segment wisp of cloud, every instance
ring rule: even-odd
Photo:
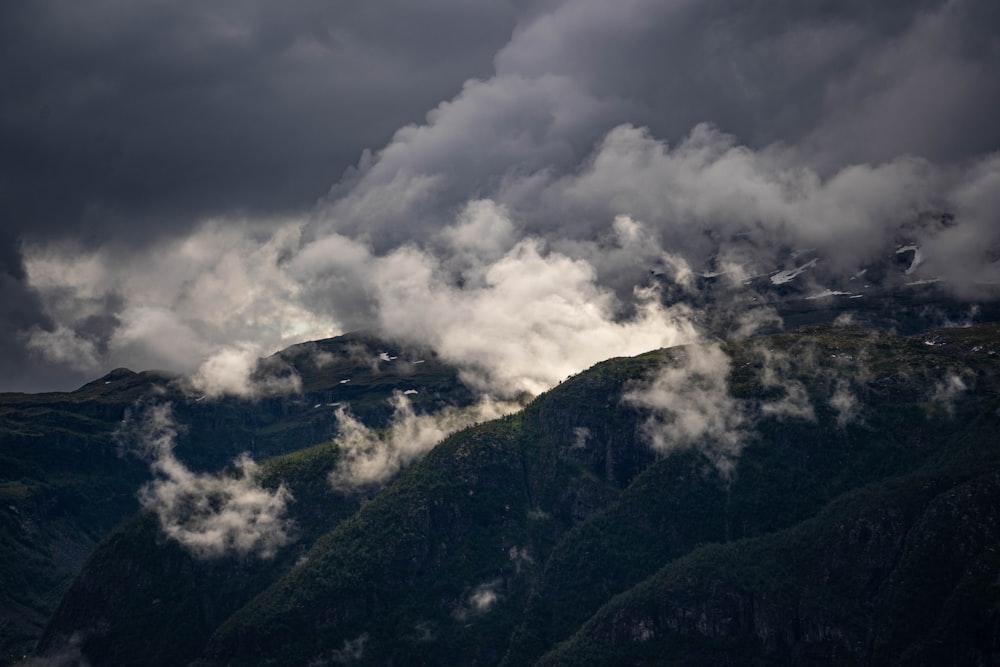
[[[272,558],[280,548],[290,541],[292,524],[285,514],[293,495],[282,485],[273,490],[262,487],[257,480],[258,465],[245,454],[237,458],[231,473],[205,474],[192,472],[174,455],[174,444],[177,432],[170,405],[165,403],[152,406],[126,418],[118,438],[148,461],[154,478],[140,489],[139,498],[143,508],[155,512],[164,533],[200,558],[215,558],[231,555]]]
[[[390,400],[393,410],[391,422],[387,428],[379,430],[371,429],[354,418],[344,406],[337,406],[336,413],[340,432],[335,441],[339,454],[337,466],[329,475],[330,486],[341,492],[350,492],[381,485],[405,466],[420,458],[448,435],[475,424],[491,420],[519,410],[522,406],[516,402],[495,401],[486,396],[475,405],[462,408],[448,407],[432,414],[416,414],[408,397],[397,390]]]

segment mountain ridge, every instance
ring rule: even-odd
[[[853,642],[794,630],[795,617],[777,602],[769,625],[711,625],[722,630],[679,632],[676,624],[647,624],[653,634],[616,630],[608,636],[602,618],[648,618],[610,605],[637,604],[686,563],[714,563],[699,580],[709,586],[728,570],[746,587],[775,578],[740,578],[750,566],[782,572],[796,552],[781,546],[788,537],[819,529],[834,546],[845,543],[823,518],[854,497],[893,497],[914,517],[921,480],[955,470],[959,480],[977,472],[988,496],[995,491],[997,462],[998,324],[936,331],[907,338],[884,332],[825,325],[723,346],[729,359],[727,394],[750,421],[731,477],[705,442],[663,456],[643,436],[649,414],[621,397],[647,385],[652,374],[689,364],[694,348],[664,350],[600,363],[540,396],[520,413],[455,433],[353,512],[326,528],[319,522],[275,566],[266,587],[186,650],[196,664],[303,664],[312,660],[372,664],[587,664],[639,664],[649,660],[716,664],[737,650],[760,661],[865,662],[889,664],[886,652],[866,653]],[[335,462],[329,460],[297,477],[291,467],[268,484],[284,479],[322,518],[323,508],[338,497],[321,474]],[[118,634],[91,633],[79,647],[107,664],[132,664],[117,654],[140,636],[156,638],[159,626]],[[83,630],[68,612],[52,621],[41,652],[58,653],[59,641]],[[884,642],[919,655],[931,650],[922,639],[890,623]],[[1000,598],[988,586],[974,609],[986,626],[997,621],[985,611]],[[972,503],[974,525],[988,527],[997,517],[986,502]],[[842,591],[819,587],[818,601],[849,610]],[[970,665],[997,648],[988,642],[965,642]],[[947,633],[949,613],[935,601],[926,610]],[[91,610],[88,596],[71,592],[63,604]],[[846,394],[853,395],[858,413],[841,424]],[[800,385],[814,415],[792,404]],[[914,582],[896,571],[899,594],[907,595]],[[320,455],[289,454],[285,461],[320,460]],[[936,562],[937,556],[914,548],[911,557]],[[191,592],[213,600],[211,582]],[[770,370],[782,375],[779,385],[762,380]],[[100,547],[92,558],[99,562],[112,556]],[[265,478],[282,465],[264,462]],[[313,450],[336,457],[331,444]],[[755,630],[778,623],[763,639]],[[926,530],[932,546],[940,529]],[[942,491],[961,494],[960,483]],[[715,605],[717,616],[732,607]],[[840,572],[851,559],[836,561]],[[779,589],[795,585],[792,576]]]

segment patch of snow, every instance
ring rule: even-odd
[[[929,279],[919,280],[911,282],[906,283],[907,286],[915,286],[929,284],[937,283],[942,281],[944,279],[938,278]]]
[[[814,300],[828,297],[833,296],[848,296],[853,298],[855,296],[848,292],[827,289],[819,293],[806,297],[804,298],[807,300]]]
[[[854,280],[859,278],[863,276],[867,272],[867,268],[864,268],[852,276],[851,276],[850,280]]]
[[[742,272],[743,266],[733,266],[735,267],[724,270],[712,271],[707,271],[694,274],[703,278],[714,278],[733,273],[738,271]]]
[[[425,363],[425,360],[418,360],[411,363],[416,364],[420,364]]]
[[[905,271],[905,275],[911,275],[916,269],[925,259],[918,245],[907,245],[901,247],[895,251],[898,255],[906,252],[913,251],[914,255],[910,265]]]
[[[408,389],[403,392],[404,395],[410,395],[419,394],[418,390],[412,389]]]
[[[771,282],[776,285],[785,284],[816,264],[819,258],[814,258],[803,265],[790,270],[780,271],[770,277]]]
[[[392,356],[385,352],[380,352],[379,355],[379,359],[382,361],[391,361],[397,359],[397,357],[396,356]]]
[[[348,379],[343,379],[338,382],[341,384],[345,384],[350,382],[352,380]]]
[[[320,408],[323,405],[319,403],[318,403],[313,406],[314,409]]]

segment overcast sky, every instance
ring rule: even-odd
[[[724,269],[736,276],[781,260],[780,245],[820,248],[828,273],[852,271],[904,237],[922,245],[926,277],[946,277],[960,287],[1000,281],[1000,8],[994,0],[939,0],[746,3],[735,0],[465,0],[338,2],[320,1],[0,0],[0,390],[71,389],[117,366],[174,370],[236,387],[250,360],[296,342],[366,326],[435,346],[446,357],[469,368],[469,381],[497,391],[538,390],[601,358],[685,340],[695,335],[685,312],[663,307],[642,283],[650,267],[672,267],[680,284],[689,270]],[[921,212],[955,213],[955,227],[923,225]]]

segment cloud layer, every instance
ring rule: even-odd
[[[471,385],[500,392],[537,391],[605,356],[689,340],[701,316],[670,307],[673,291],[697,292],[706,275],[729,288],[732,308],[753,300],[744,282],[782,270],[812,283],[817,294],[844,289],[839,284],[906,246],[918,246],[922,260],[906,279],[937,282],[969,298],[1000,281],[1000,156],[998,21],[1000,10],[985,0],[826,4],[628,0],[623,6],[588,0],[543,3],[497,2],[343,8],[307,3],[296,10],[218,2],[182,9],[149,4],[101,22],[103,4],[75,23],[52,1],[8,13],[6,51],[36,57],[40,75],[71,61],[70,76],[15,76],[10,101],[0,104],[0,132],[23,166],[0,165],[8,179],[0,201],[16,222],[0,256],[5,316],[8,376],[27,358],[42,378],[82,378],[111,366],[160,367],[198,375],[206,392],[236,390],[251,358],[300,340],[363,327],[429,344],[464,368]],[[128,68],[108,55],[115,45],[137,45]],[[66,196],[38,197],[43,181]],[[58,212],[29,202],[68,201]],[[114,167],[95,181],[98,157]],[[62,155],[58,174],[49,153]],[[185,109],[168,118],[160,108]]]

